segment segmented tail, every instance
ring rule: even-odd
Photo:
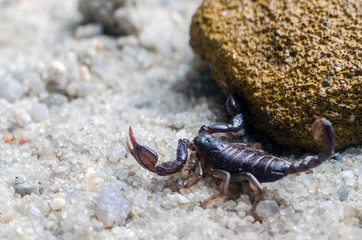
[[[290,174],[295,173],[306,171],[319,165],[330,157],[334,152],[335,138],[333,128],[331,122],[324,118],[320,118],[315,121],[312,126],[312,129],[314,140],[317,140],[323,131],[324,149],[320,151],[318,155],[314,156],[313,158],[308,161],[305,160],[301,162],[297,162],[290,165],[290,167],[286,170],[286,174]]]

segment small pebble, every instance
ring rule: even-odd
[[[285,216],[281,215],[280,218],[281,221],[286,222],[288,220]]]
[[[75,35],[76,38],[88,38],[96,36],[101,34],[103,30],[103,28],[101,24],[95,23],[93,24],[89,24],[81,26],[79,26],[76,28]]]
[[[346,165],[349,167],[352,167],[353,165],[353,161],[351,159],[347,159],[346,161]]]
[[[53,61],[50,65],[49,71],[48,82],[46,88],[48,92],[51,92],[64,93],[68,80],[68,71],[66,67],[63,62],[57,61]]]
[[[98,187],[99,181],[95,179],[90,179],[86,178],[81,181],[82,189],[86,191],[92,191],[96,190],[99,186]]]
[[[24,144],[28,142],[29,141],[27,137],[22,137],[19,139],[19,143],[22,144]]]
[[[84,65],[82,65],[79,70],[79,79],[82,81],[89,81],[90,77],[90,75],[88,67]]]
[[[4,98],[8,100],[9,101],[13,102],[19,99],[23,96],[24,92],[24,90],[22,84],[20,83],[15,79],[10,76],[7,76],[2,79],[0,79],[0,98]]]
[[[337,192],[339,195],[339,199],[342,201],[346,200],[349,194],[349,191],[347,187],[340,187]]]
[[[351,186],[353,185],[355,181],[354,176],[354,174],[352,170],[348,170],[340,172],[340,175],[341,177],[344,181],[346,185]]]
[[[127,46],[127,45],[130,46],[136,46],[140,43],[139,42],[138,38],[133,35],[128,35],[130,36],[123,36],[119,38],[118,38],[117,42],[120,47]]]
[[[61,61],[55,60],[51,62],[50,67],[51,71],[56,74],[64,74],[67,70],[65,65]]]
[[[180,204],[185,204],[190,202],[190,200],[184,196],[178,193],[174,193],[176,194],[171,194],[167,195],[167,198],[171,201],[176,202]]]
[[[28,194],[34,193],[39,195],[40,194],[39,189],[39,182],[37,181],[25,181],[27,182],[17,184],[14,186],[15,192],[21,195],[22,197]]]
[[[37,122],[41,122],[47,119],[48,119],[49,115],[49,110],[47,106],[48,105],[37,103],[36,102],[33,106],[31,114],[34,121]]]
[[[94,88],[93,83],[88,81],[89,82],[80,82],[78,86],[77,85],[76,93],[73,95],[80,97],[85,97],[90,94],[93,90]]]
[[[180,173],[180,177],[182,180],[186,180],[188,178],[190,171],[187,169],[182,169]]]
[[[107,227],[112,227],[118,224],[123,224],[124,222],[129,216],[131,212],[131,206],[128,200],[125,199],[119,189],[114,187],[108,186],[102,186],[99,191],[98,196],[96,212],[96,215],[99,221],[100,221]]]
[[[56,198],[51,202],[50,203],[50,207],[54,210],[56,211],[59,210],[63,209],[65,205],[65,201],[64,199],[59,197],[60,198]]]
[[[7,133],[3,136],[3,140],[6,142],[9,142],[13,140],[14,140],[14,135],[11,133]]]
[[[292,207],[288,207],[286,208],[280,209],[281,220],[284,221],[283,219],[287,219],[287,221],[292,222],[296,222],[296,216],[295,211]],[[282,218],[283,217],[285,218]]]
[[[116,162],[120,160],[121,158],[125,156],[127,152],[124,146],[117,142],[113,142],[108,149],[108,157],[111,162]]]
[[[275,200],[265,200],[263,201],[262,201],[257,205],[256,212],[261,218],[266,219],[270,217],[272,217],[277,213],[279,212],[279,207]]]

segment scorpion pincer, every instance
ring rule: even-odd
[[[204,201],[201,206],[205,207],[210,201],[226,194],[231,180],[236,181],[248,181],[250,186],[256,193],[254,201],[252,205],[251,212],[254,219],[260,221],[259,217],[255,212],[257,204],[260,202],[263,192],[261,182],[272,182],[282,178],[290,174],[306,171],[319,165],[330,157],[334,150],[335,140],[332,125],[326,118],[320,118],[315,120],[312,126],[312,135],[316,141],[323,131],[324,148],[318,154],[308,161],[296,162],[292,163],[274,156],[268,155],[263,151],[244,147],[240,144],[234,143],[229,143],[210,134],[221,132],[228,133],[237,132],[242,129],[244,123],[242,113],[237,113],[230,124],[222,123],[217,123],[201,127],[198,135],[191,141],[187,139],[179,139],[176,160],[167,162],[157,165],[158,157],[157,153],[150,148],[138,144],[135,138],[131,126],[129,129],[129,140],[127,137],[127,146],[128,150],[141,166],[150,171],[162,176],[173,174],[180,171],[184,168],[190,169],[195,168],[194,175],[184,184],[175,184],[170,186],[180,188],[188,188],[194,185],[201,180],[203,173],[202,166],[207,165],[212,176],[222,179],[220,186],[219,193],[213,195]],[[233,114],[240,111],[233,96],[229,88],[224,83],[224,86],[230,94],[226,103],[229,113]],[[191,155],[189,163],[185,165],[188,157],[187,148],[197,153]]]

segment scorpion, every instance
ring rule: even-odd
[[[320,118],[314,121],[312,125],[312,134],[315,142],[323,132],[324,148],[316,155],[310,159],[292,163],[257,149],[251,149],[240,143],[229,143],[210,134],[217,133],[234,133],[240,131],[244,125],[243,115],[240,111],[240,108],[227,85],[222,82],[224,88],[228,91],[229,95],[226,101],[226,107],[228,112],[235,115],[230,124],[222,123],[215,123],[208,126],[204,125],[199,129],[198,134],[192,141],[185,139],[179,139],[177,149],[176,160],[162,163],[157,165],[158,160],[158,156],[156,152],[148,147],[140,145],[136,140],[131,125],[129,128],[129,136],[126,140],[128,150],[131,154],[142,167],[161,176],[171,175],[185,169],[195,169],[193,174],[187,182],[183,184],[172,184],[165,187],[190,188],[201,180],[203,175],[203,169],[206,164],[212,176],[222,180],[219,188],[219,192],[211,196],[200,205],[204,208],[212,200],[223,196],[227,193],[231,180],[239,182],[248,181],[251,188],[256,192],[251,209],[251,213],[256,221],[262,221],[256,212],[256,208],[262,197],[263,193],[263,189],[260,183],[276,181],[288,175],[309,170],[319,165],[330,157],[334,151],[335,140],[334,133],[331,122],[324,118]],[[188,149],[197,152],[190,155],[190,160],[186,166],[188,155]]]

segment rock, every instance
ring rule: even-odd
[[[99,220],[107,227],[111,227],[115,225],[123,223],[129,215],[131,211],[131,207],[129,201],[124,198],[123,195],[117,188],[109,186],[102,186],[99,191],[96,211],[96,215]]]
[[[15,192],[21,195],[22,197],[28,194],[34,193],[39,195],[40,194],[39,189],[39,182],[37,181],[25,181],[27,182],[17,184],[14,186]]]
[[[244,107],[248,119],[259,129],[264,131],[278,142],[285,145],[302,147],[308,150],[317,150],[311,138],[311,124],[316,118],[324,117],[330,120],[334,126],[336,137],[336,149],[362,141],[361,102],[361,77],[362,71],[361,50],[361,23],[357,0],[333,2],[329,1],[303,1],[278,1],[205,0],[194,15],[190,30],[191,38],[190,43],[194,51],[210,63],[214,79],[226,82],[240,99]],[[320,140],[319,148],[323,145]]]

